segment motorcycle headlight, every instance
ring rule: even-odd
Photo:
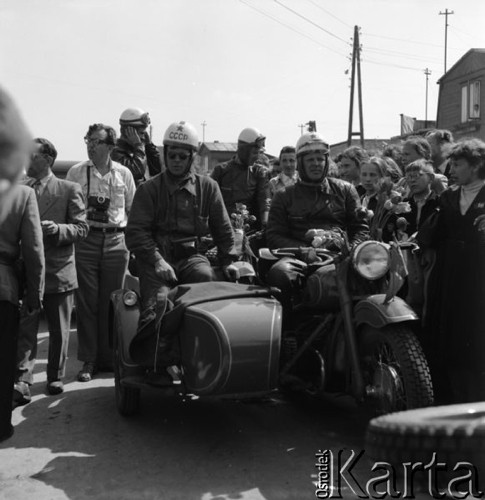
[[[127,306],[134,306],[137,302],[138,298],[136,293],[133,291],[128,291],[124,293],[123,298],[123,303]]]
[[[353,259],[353,263],[354,267],[359,274],[365,278],[371,280],[376,280],[385,275],[389,268],[389,250],[385,244],[375,241],[367,241],[359,244],[355,249]]]

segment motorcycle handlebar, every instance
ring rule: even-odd
[[[339,254],[331,251],[327,249],[310,247],[289,247],[285,248],[280,248],[271,250],[272,254],[277,257],[291,257],[304,256],[311,252],[315,252],[315,255],[321,258],[324,257],[325,259],[318,263],[321,265],[327,265],[332,263],[335,261]]]

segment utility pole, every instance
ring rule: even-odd
[[[205,128],[207,124],[205,120],[201,123],[201,124],[203,128],[203,141],[201,142],[205,143]]]
[[[446,7],[445,12],[439,12],[439,15],[445,15],[445,41],[444,62],[444,73],[446,73],[447,69],[447,36],[448,20],[448,16],[454,14],[454,11],[449,11]]]
[[[430,74],[431,76],[431,72],[427,67],[424,71],[424,73],[426,76],[426,89],[425,108],[425,128],[427,128],[428,124],[428,78]]]
[[[300,128],[301,132],[301,136],[303,134],[303,130],[306,124],[298,124],[300,125],[296,125]]]
[[[353,48],[352,59],[351,88],[349,118],[347,145],[350,146],[352,142],[352,136],[360,136],[360,141],[361,147],[364,147],[364,135],[363,118],[362,95],[361,69],[360,64],[360,52],[359,31],[359,27],[355,25],[354,29]],[[353,116],[354,94],[356,71],[357,66],[357,77],[359,108],[359,118],[360,132],[352,132],[353,124]]]

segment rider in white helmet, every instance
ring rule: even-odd
[[[149,178],[161,172],[162,168],[162,164],[159,151],[156,146],[152,143],[149,131],[151,121],[148,113],[139,108],[127,108],[122,113],[119,120],[120,126],[120,137],[117,141],[116,145],[111,154],[112,159],[122,164],[130,169],[137,185]]]
[[[270,204],[268,183],[269,169],[262,165],[262,158],[258,158],[264,153],[265,138],[257,128],[244,128],[239,135],[236,156],[227,162],[216,166],[210,176],[217,181],[221,189],[225,204],[229,213],[235,212],[237,203],[243,203],[252,215],[257,218],[257,229],[266,226]]]
[[[303,133],[296,143],[296,154],[299,179],[295,184],[275,193],[271,206],[266,234],[269,248],[298,247],[310,247],[316,230],[324,230],[328,238],[328,248],[337,249],[342,240],[341,235],[345,231],[351,246],[368,238],[368,225],[358,217],[357,210],[360,206],[359,196],[354,186],[345,181],[327,176],[329,165],[329,144],[316,132]],[[293,258],[283,258],[273,265],[267,276],[268,283],[279,288],[283,293],[282,303],[286,311],[290,306],[291,289],[304,277],[303,269],[308,265],[304,261]]]
[[[210,233],[217,247],[224,273],[228,279],[238,279],[238,271],[232,263],[237,259],[231,223],[217,183],[208,176],[196,174],[191,167],[199,146],[198,135],[192,124],[181,121],[171,124],[166,130],[163,140],[166,171],[140,185],[136,192],[126,230],[126,240],[128,249],[135,254],[140,280],[140,291],[142,307],[138,334],[131,346],[131,352],[134,360],[143,364],[153,364],[153,353],[148,346],[157,332],[151,331],[157,299],[165,297],[170,289],[177,284],[211,281],[216,280],[216,275],[206,256],[198,252],[200,239]],[[159,364],[168,366],[174,362],[170,340],[161,338],[158,343]]]

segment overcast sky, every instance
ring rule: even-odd
[[[446,9],[455,13],[448,18],[448,70],[469,48],[485,48],[485,0],[63,0],[0,0],[0,82],[15,98],[34,134],[50,139],[59,150],[59,159],[86,159],[83,137],[90,123],[104,122],[118,128],[119,114],[127,107],[140,107],[149,111],[154,128],[154,143],[161,144],[164,130],[173,121],[183,120],[193,123],[203,138],[202,122],[206,122],[205,140],[234,142],[242,129],[248,126],[258,127],[267,137],[267,151],[276,155],[282,146],[296,143],[300,133],[299,124],[315,119],[318,129],[331,144],[347,139],[350,92],[351,42],[355,24],[361,28],[364,132],[366,138],[387,138],[400,133],[400,113],[425,119],[426,67],[431,71],[428,89],[428,119],[435,119],[438,90],[436,82],[444,72],[445,15],[438,15]],[[358,130],[358,113],[354,116],[354,131]]]

